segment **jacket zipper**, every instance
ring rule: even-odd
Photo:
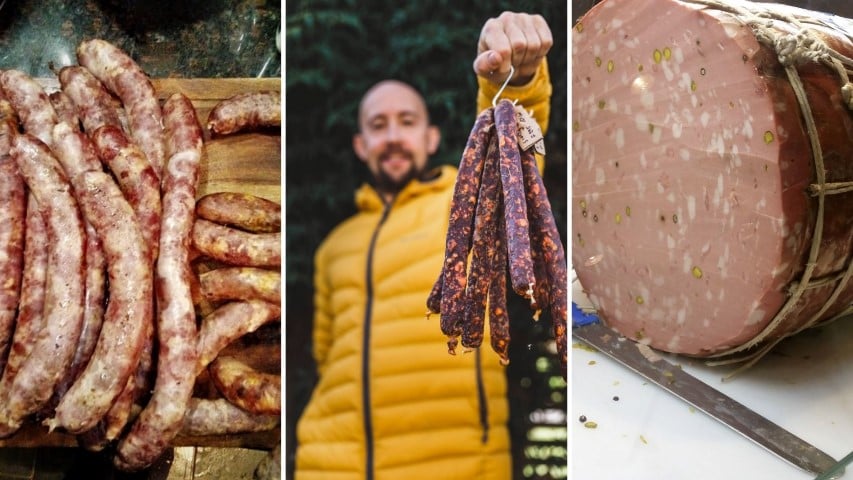
[[[366,300],[362,352],[362,394],[365,440],[366,480],[372,480],[374,476],[374,452],[371,407],[371,397],[369,376],[370,368],[370,350],[369,352],[373,298],[372,266],[375,247],[379,232],[391,209],[392,201],[385,206],[381,217],[372,235],[367,256],[366,275]]]
[[[481,443],[486,444],[488,440],[489,427],[488,416],[488,407],[482,373],[481,349],[477,347],[475,360],[476,364],[476,378],[479,409],[479,417],[482,429],[482,434]]]

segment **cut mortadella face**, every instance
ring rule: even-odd
[[[808,288],[788,306],[792,290],[805,271],[816,230],[820,230],[819,251],[810,280],[838,277],[850,265],[853,199],[850,194],[825,197],[823,224],[817,225],[817,201],[807,190],[816,180],[813,153],[798,101],[776,51],[758,38],[754,25],[741,16],[688,1],[652,0],[641,2],[605,0],[581,18],[572,31],[572,261],[580,281],[604,322],[623,335],[662,350],[700,356],[709,356],[785,336],[820,317],[826,318],[851,304],[853,286],[841,287],[832,300],[837,281]],[[815,62],[806,62],[798,67],[816,123],[827,175],[853,178],[853,117],[840,100],[840,84],[833,70]],[[849,42],[825,32],[828,44],[840,50],[853,48]],[[780,37],[796,31],[778,21],[771,33]]]

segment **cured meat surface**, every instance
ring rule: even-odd
[[[791,54],[773,47],[795,40],[800,27],[783,19],[821,20],[816,12],[743,2],[719,2],[732,8],[710,8],[707,2],[656,0],[641,2],[610,0],[593,7],[573,28],[572,261],[580,281],[604,322],[625,336],[666,351],[702,356],[736,353],[764,342],[771,342],[844,311],[853,300],[853,285],[843,278],[850,268],[853,198],[849,192],[820,197],[810,194],[810,185],[849,181],[853,176],[853,117],[842,101],[842,84],[828,59],[803,48]],[[807,35],[849,57],[853,44],[828,26],[815,26]],[[803,110],[792,82],[802,82],[809,111]],[[756,19],[764,8],[777,17],[772,28]],[[812,116],[817,134],[811,139],[805,119]]]

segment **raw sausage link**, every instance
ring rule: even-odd
[[[198,200],[196,209],[197,217],[213,222],[236,227],[253,233],[269,233],[281,231],[281,208],[280,204],[267,199],[249,194],[230,192],[216,192],[204,196]]]
[[[136,219],[140,226],[152,262],[158,257],[158,250],[162,208],[158,176],[140,148],[130,141],[118,127],[107,124],[91,133],[91,137],[99,156],[112,172],[120,189],[134,210]]]
[[[140,359],[134,374],[129,377],[127,383],[106,414],[94,427],[78,435],[77,439],[81,446],[90,451],[100,451],[107,447],[110,443],[120,436],[133,417],[142,409],[140,402],[143,406],[152,381],[150,374],[153,370],[153,322],[149,322],[146,326],[145,338]]]
[[[52,130],[53,145],[52,150],[62,165],[66,175],[73,184],[73,180],[80,174],[87,171],[102,171],[103,169],[94,146],[90,139],[84,133],[74,130],[68,123],[60,122],[55,125]]]
[[[517,141],[518,130],[514,107],[511,101],[504,99],[499,102],[495,109],[495,122],[500,151],[500,173],[503,190],[504,209],[510,277],[513,290],[522,297],[532,299],[532,292],[535,282],[528,230],[529,226],[520,161],[520,154]]]
[[[47,95],[42,86],[26,73],[16,70],[7,70],[0,73],[0,88],[16,112],[23,126],[24,131],[33,135],[48,146],[52,146],[52,128],[58,121],[57,115]]]
[[[227,346],[237,339],[248,333],[255,331],[263,325],[280,318],[281,312],[279,305],[259,300],[247,300],[227,303],[220,307],[203,319],[199,333],[198,346],[199,355],[196,370],[197,374],[201,373],[216,356]]]
[[[75,130],[80,130],[80,121],[77,115],[75,106],[69,97],[65,93],[60,90],[52,92],[47,96],[56,113],[58,123],[66,123]]]
[[[18,117],[11,103],[3,97],[2,89],[0,89],[0,157],[9,155],[11,148],[11,143],[13,138],[18,132]]]
[[[103,323],[106,282],[106,260],[100,238],[92,225],[86,221],[85,226],[86,237],[85,268],[86,283],[85,288],[85,299],[83,325],[76,349],[70,366],[67,373],[59,382],[50,401],[43,410],[46,416],[51,416],[59,402],[80,375],[91,358],[99,338]]]
[[[249,267],[223,267],[199,274],[201,292],[207,300],[215,302],[226,300],[241,300],[260,299],[277,305],[281,303],[281,275],[278,271]]]
[[[43,143],[30,134],[17,135],[13,143],[12,154],[30,190],[36,198],[45,218],[48,235],[48,260],[44,307],[44,325],[36,338],[30,355],[21,366],[10,389],[8,403],[0,414],[0,425],[7,434],[9,429],[16,430],[26,416],[37,411],[49,400],[58,381],[65,374],[74,354],[82,327],[85,298],[85,277],[84,273],[85,239],[83,221],[67,180],[60,164]]]
[[[207,127],[211,132],[221,135],[231,134],[239,131],[264,127],[281,126],[281,96],[279,91],[262,91],[260,92],[241,93],[219,102],[209,113]]]
[[[159,178],[162,178],[166,158],[164,140],[164,115],[156,96],[153,85],[145,73],[129,55],[114,45],[100,38],[81,42],[77,49],[77,56],[79,64],[87,68],[110,91],[119,97],[129,117],[131,136],[144,152]]]
[[[217,389],[227,400],[246,411],[256,414],[277,415],[281,414],[281,375],[260,372],[231,356],[218,356],[210,365],[209,370],[211,379]]]
[[[86,253],[85,265],[86,277],[84,319],[80,339],[67,375],[61,379],[47,408],[46,416],[51,416],[55,407],[85,367],[91,357],[98,339],[103,320],[105,295],[106,261],[100,238],[92,223],[85,219]],[[77,181],[82,173],[88,171],[101,171],[102,167],[91,142],[87,136],[66,122],[60,122],[55,125],[52,132],[54,144],[52,149],[70,182],[79,204],[80,186]]]
[[[470,249],[473,229],[475,206],[484,162],[494,121],[492,108],[488,108],[479,115],[470,134],[462,156],[451,202],[449,222],[446,239],[445,256],[441,289],[440,319],[441,331],[450,338],[448,345],[451,354],[455,351],[455,337],[461,336],[461,325],[464,315],[464,305],[462,301],[467,281],[467,260]]]
[[[465,296],[465,315],[461,340],[462,346],[468,348],[478,348],[482,343],[484,331],[486,306],[489,287],[492,280],[493,262],[497,237],[498,208],[500,200],[500,179],[499,172],[500,152],[497,146],[497,140],[493,137],[490,143],[485,162],[476,206],[471,263]]]
[[[153,280],[144,240],[131,208],[110,176],[103,172],[85,172],[77,183],[79,199],[86,218],[96,229],[101,239],[106,257],[109,280],[109,298],[100,337],[95,350],[86,368],[59,403],[54,418],[45,422],[53,429],[59,426],[72,433],[79,433],[92,428],[109,409],[135,370],[141,353],[147,324],[150,320]]]
[[[155,288],[158,311],[157,329],[158,335],[158,354],[157,371],[153,395],[125,437],[120,441],[114,463],[118,468],[129,471],[142,469],[154,462],[166,449],[182,425],[184,414],[193,390],[197,360],[197,329],[190,285],[191,270],[189,260],[189,247],[195,209],[195,202],[202,151],[202,132],[193,106],[185,96],[174,93],[165,103],[163,108],[169,160],[163,178],[163,222],[160,239],[160,253],[157,263]]]
[[[4,369],[15,329],[15,319],[20,299],[25,241],[24,234],[24,223],[26,216],[26,189],[15,162],[10,156],[3,154],[0,158],[0,226],[0,272],[3,272],[4,281],[0,285],[0,373]]]
[[[247,412],[232,404],[226,399],[211,400],[196,398],[191,398],[189,404],[180,433],[189,436],[222,435],[251,432],[266,431],[276,428],[280,423],[280,415],[258,415]]]
[[[531,233],[536,249],[542,256],[548,290],[548,298],[556,344],[564,378],[567,373],[567,315],[568,311],[567,296],[567,261],[548,197],[532,151],[522,153],[522,168],[524,180],[527,187],[526,198],[528,209],[531,215]]]
[[[502,364],[506,366],[509,362],[508,349],[510,341],[510,323],[507,310],[507,242],[505,224],[502,218],[498,221],[497,243],[493,269],[494,277],[489,289],[489,316],[490,342],[493,349],[499,356]]]
[[[153,383],[152,373],[154,369],[154,327],[153,320],[146,325],[145,339],[139,361],[135,372],[128,380],[128,385],[119,397],[121,404],[117,401],[107,414],[103,420],[106,426],[105,431],[106,440],[110,442],[118,438],[128,422],[134,409],[142,410],[140,405],[144,405]]]
[[[192,234],[193,246],[201,253],[209,257],[230,265],[257,267],[273,267],[281,265],[281,233],[250,233],[201,219],[197,219],[193,227]]]
[[[0,203],[5,207],[0,210],[0,272],[4,272],[5,280],[0,288],[0,372],[4,370],[15,326],[15,318],[20,298],[21,278],[23,266],[24,234],[24,224],[26,216],[26,189],[15,162],[9,155],[12,139],[17,132],[17,117],[10,103],[0,98]]]
[[[85,132],[89,135],[102,125],[113,125],[120,128],[121,124],[117,110],[117,103],[104,86],[87,68],[77,65],[73,65],[61,68],[58,76],[62,90],[71,100],[75,107]]]
[[[0,416],[2,416],[2,410],[8,403],[9,392],[15,376],[23,363],[29,356],[34,345],[36,336],[43,326],[44,289],[46,280],[48,239],[45,222],[34,196],[30,193],[27,198],[24,235],[24,259],[19,304],[12,343],[0,383]],[[4,435],[2,426],[0,426],[0,436]]]

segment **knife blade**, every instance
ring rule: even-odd
[[[645,355],[639,344],[621,335],[599,322],[595,316],[582,314],[573,303],[573,335],[621,364],[671,393],[791,464],[812,474],[821,474],[839,466],[837,461],[812,445],[721,392],[657,355]],[[844,467],[827,478],[836,479],[841,477],[844,472]]]

